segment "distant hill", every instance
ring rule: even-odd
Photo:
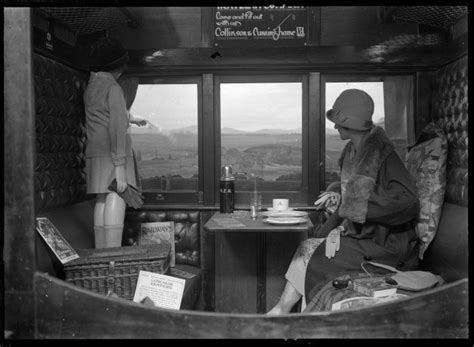
[[[141,126],[141,127],[134,125],[131,126],[130,130],[131,134],[158,134],[162,133],[161,129],[157,127],[151,123],[149,123],[145,126]]]
[[[185,127],[172,129],[163,129],[158,127],[151,123],[150,122],[147,126],[143,127],[139,127],[135,125],[132,125],[131,130],[131,134],[161,134],[165,135],[176,134],[190,134],[197,135],[197,126],[193,125]],[[260,129],[256,131],[246,131],[228,127],[226,127],[221,130],[222,135],[238,135],[253,134],[257,135],[266,134],[302,134],[302,128],[292,129],[270,129],[266,128]],[[330,128],[326,128],[326,135],[338,135],[337,130]]]
[[[224,127],[226,128],[222,128],[221,133],[224,134],[230,135],[233,134],[244,134],[248,133],[248,132],[232,128]]]
[[[185,127],[181,128],[173,129],[168,130],[169,133],[176,134],[197,134],[197,125],[192,125],[190,126]]]
[[[291,133],[292,134],[296,133],[297,134],[302,132],[302,130],[300,129],[262,129],[252,132],[255,134],[287,134]]]

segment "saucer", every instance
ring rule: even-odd
[[[274,212],[288,212],[294,210],[294,208],[292,208],[288,207],[288,208],[284,210],[278,209],[272,208],[274,207],[270,207],[266,209],[269,211]]]
[[[284,210],[286,211],[268,211],[262,212],[263,217],[264,216],[276,218],[276,217],[280,218],[283,217],[307,217],[309,213],[302,211]]]

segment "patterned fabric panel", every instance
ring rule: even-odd
[[[53,60],[34,53],[35,96],[36,112],[36,155],[35,178],[35,204],[37,213],[55,207],[67,205],[85,200],[84,145],[85,147],[85,117],[82,97],[86,84],[87,74],[75,70]]]
[[[200,222],[199,224],[200,214],[198,211],[189,212],[181,211],[126,211],[123,241],[124,246],[134,245],[138,244],[138,239],[141,226],[141,223],[146,223],[166,221],[173,221],[175,229],[175,242],[176,264],[185,264],[189,265],[200,266]]]
[[[406,158],[406,164],[411,176],[415,180],[418,191],[418,196],[420,204],[420,211],[416,227],[416,231],[420,241],[419,259],[423,259],[423,255],[436,234],[440,217],[441,216],[445,193],[446,181],[447,140],[442,129],[433,123],[430,123],[421,133],[416,145],[411,148]]]
[[[465,57],[437,71],[435,78],[434,85],[436,89],[433,95],[433,120],[445,131],[448,141],[447,187],[446,190],[446,201],[456,204],[467,206],[468,202],[468,64],[467,57]]]

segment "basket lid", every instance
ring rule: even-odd
[[[93,249],[78,249],[77,252],[80,257],[64,264],[64,267],[86,264],[94,264],[103,263],[111,261],[125,261],[142,260],[165,259],[170,255],[170,245],[162,244],[149,244],[150,245],[116,247]]]

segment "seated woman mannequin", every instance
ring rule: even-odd
[[[97,194],[97,198],[94,211],[95,248],[100,248],[121,246],[126,205],[125,201],[120,195],[130,186],[137,188],[136,172],[129,131],[130,120],[124,97],[123,92],[117,81],[124,71],[129,58],[127,53],[118,41],[108,38],[101,38],[92,46],[91,61],[91,75],[84,96],[87,138],[86,156],[86,178],[88,194]],[[109,186],[115,178],[117,183],[116,192],[110,190]],[[138,124],[141,120],[131,119]]]
[[[334,122],[342,140],[350,139],[342,152],[339,162],[341,169],[341,182],[329,186],[327,190],[331,192],[328,196],[340,197],[341,203],[320,229],[320,237],[326,237],[326,240],[311,239],[305,240],[296,251],[285,277],[287,282],[279,301],[267,314],[282,314],[289,313],[295,304],[303,297],[302,305],[306,312],[315,310],[316,303],[311,300],[326,283],[344,274],[361,272],[361,262],[372,261],[393,266],[403,271],[416,269],[418,265],[418,242],[414,222],[419,210],[416,187],[402,161],[394,150],[394,146],[386,136],[383,129],[372,124],[374,105],[372,98],[362,90],[349,89],[342,92],[326,115],[329,121]]]

